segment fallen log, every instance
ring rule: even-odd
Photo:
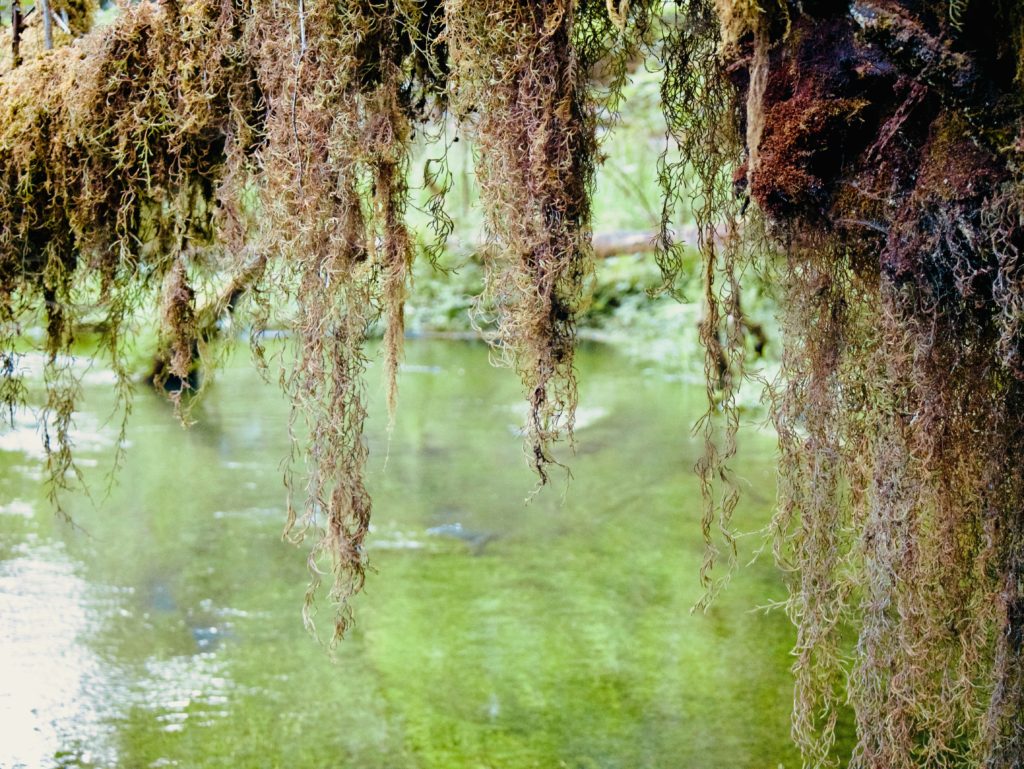
[[[192,366],[186,379],[169,372],[172,353],[168,343],[162,342],[153,359],[153,364],[145,379],[155,387],[173,393],[199,389],[201,382],[200,361],[202,348],[220,336],[222,319],[232,315],[237,305],[262,274],[267,262],[266,255],[258,255],[248,262],[228,283],[215,298],[196,313],[195,327],[196,331],[192,346]],[[645,230],[618,230],[595,234],[592,241],[595,259],[602,260],[613,257],[655,252],[660,232],[655,229]],[[465,243],[450,237],[446,251],[476,260],[487,246],[484,242]],[[696,249],[698,241],[698,231],[695,225],[688,225],[673,232],[673,241]]]
[[[617,230],[593,234],[592,245],[595,259],[601,260],[618,256],[623,256],[655,252],[661,233],[656,229],[645,230]],[[490,245],[484,240],[467,242],[451,236],[448,241],[445,251],[470,259],[478,258]],[[672,241],[695,249],[698,244],[698,228],[694,225],[688,225],[672,232]]]

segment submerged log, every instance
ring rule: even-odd
[[[180,393],[198,389],[201,384],[201,374],[200,365],[202,353],[206,346],[220,337],[224,320],[231,317],[239,303],[258,281],[267,265],[267,255],[259,254],[251,259],[221,290],[215,298],[196,313],[194,324],[194,334],[190,344],[192,364],[186,378],[172,372],[171,364],[174,354],[169,340],[165,340],[154,355],[153,364],[145,379],[154,386],[172,393]]]

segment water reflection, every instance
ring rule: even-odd
[[[205,767],[658,767],[743,768],[797,764],[788,742],[790,628],[783,617],[749,611],[782,595],[769,563],[746,570],[707,616],[691,616],[700,554],[697,492],[691,469],[700,449],[687,430],[701,406],[700,395],[650,375],[640,375],[607,350],[584,350],[579,358],[583,405],[573,483],[543,492],[524,506],[534,484],[513,431],[522,411],[513,375],[489,368],[483,346],[424,343],[409,343],[397,427],[389,439],[380,402],[370,410],[371,487],[377,508],[369,545],[376,570],[358,607],[358,626],[333,660],[303,633],[298,615],[306,578],[303,556],[279,540],[283,518],[279,463],[287,451],[287,404],[241,360],[218,379],[187,432],[178,427],[162,399],[141,392],[132,419],[127,463],[111,496],[70,501],[79,530],[59,524],[45,510],[31,441],[0,445],[0,766]],[[99,376],[86,388],[82,454],[95,489],[113,445],[103,426],[111,392]],[[742,473],[760,492],[745,502],[738,519],[749,530],[764,523],[774,475],[771,437],[749,436]]]
[[[0,561],[0,616],[3,622],[0,634],[0,766],[30,769],[52,765],[116,765],[115,753],[107,739],[110,730],[104,720],[105,700],[111,699],[108,682],[116,679],[85,642],[97,611],[87,583],[77,576],[61,545],[26,538],[18,554]]]

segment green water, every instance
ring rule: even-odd
[[[70,500],[78,530],[56,521],[43,499],[38,446],[30,423],[0,436],[0,767],[288,767],[379,767],[770,768],[799,765],[789,742],[791,628],[781,614],[754,610],[784,595],[768,558],[744,569],[706,615],[689,613],[699,593],[699,494],[691,470],[700,449],[689,428],[703,406],[700,391],[635,368],[604,347],[580,351],[581,422],[571,484],[558,483],[523,505],[533,485],[516,431],[522,412],[513,374],[488,367],[486,347],[470,344],[410,342],[396,427],[388,444],[381,398],[374,399],[369,427],[370,483],[375,502],[371,577],[357,605],[357,626],[332,660],[303,630],[299,613],[306,581],[304,553],[279,540],[283,518],[280,462],[287,452],[285,402],[276,387],[262,383],[241,355],[215,382],[189,431],[180,429],[162,398],[140,391],[130,425],[127,461],[108,496],[103,485],[117,427],[107,422],[111,387],[101,370],[86,374],[86,405],[78,421],[78,454],[89,476],[93,500]],[[774,476],[771,435],[750,430],[740,468],[747,487],[738,525],[749,532],[763,525],[770,513]],[[747,554],[760,542],[753,535],[742,541]],[[370,371],[371,390],[379,390],[379,371]]]

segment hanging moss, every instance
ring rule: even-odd
[[[47,329],[47,454],[55,485],[74,472],[68,434],[78,384],[62,361],[83,313],[102,311],[114,367],[127,385],[121,342],[130,320],[159,294],[168,376],[180,401],[220,300],[203,301],[207,282],[226,281],[229,298],[243,279],[259,302],[294,306],[295,358],[282,377],[293,403],[294,463],[305,461],[304,482],[289,471],[288,537],[312,536],[310,601],[328,569],[339,637],[351,621],[350,599],[363,586],[371,503],[364,484],[364,345],[370,326],[382,320],[389,410],[394,410],[413,242],[405,220],[410,145],[416,132],[451,115],[474,142],[487,232],[487,287],[478,307],[495,307],[497,357],[515,367],[526,389],[528,462],[547,481],[556,440],[572,435],[576,388],[573,360],[576,324],[591,267],[590,206],[600,119],[610,127],[629,60],[645,49],[663,73],[662,98],[671,145],[658,170],[666,196],[659,258],[670,292],[684,263],[670,225],[682,201],[697,217],[703,266],[709,407],[700,473],[705,493],[703,580],[710,598],[725,580],[712,572],[719,550],[735,560],[730,520],[738,495],[729,465],[737,444],[736,394],[745,374],[740,275],[757,268],[774,279],[784,308],[784,372],[771,404],[781,446],[775,552],[790,581],[789,612],[796,625],[794,734],[808,767],[1015,767],[1024,753],[1024,375],[1022,325],[1024,13],[1013,0],[951,4],[946,0],[806,0],[801,4],[698,0],[684,2],[415,0],[235,4],[196,0],[127,6],[112,25],[66,47],[32,57],[0,78],[0,394],[9,414],[24,396],[15,352],[20,322],[36,311]],[[858,736],[852,757],[835,755],[836,719],[850,706]],[[429,208],[441,241],[449,230],[441,185]]]
[[[486,304],[497,308],[498,337],[495,348],[501,361],[518,365],[530,407],[526,430],[531,462],[546,481],[552,442],[571,429],[576,394],[572,357],[575,321],[582,282],[588,265],[586,228],[589,224],[587,160],[593,144],[593,117],[581,100],[579,63],[571,43],[574,2],[492,4],[470,0],[458,0],[446,4],[453,72],[457,87],[454,108],[478,146],[477,176],[493,246],[486,254]]]
[[[395,409],[396,379],[404,335],[404,308],[413,250],[406,224],[408,154],[416,122],[443,108],[446,51],[437,36],[442,12],[439,4],[412,2],[338,4],[314,1],[294,7],[269,6],[259,13],[260,82],[267,99],[267,137],[260,153],[262,200],[267,215],[262,247],[275,251],[284,285],[295,286],[298,355],[287,384],[295,405],[293,420],[303,418],[309,426],[308,472],[302,512],[290,508],[286,535],[300,539],[312,528],[318,537],[309,561],[314,578],[308,598],[312,601],[319,579],[318,555],[329,554],[333,564],[332,598],[339,607],[335,638],[343,633],[350,618],[347,601],[363,584],[367,559],[363,545],[369,526],[370,501],[363,482],[366,453],[362,437],[365,414],[362,375],[366,363],[362,350],[370,325],[382,314],[384,323],[384,361],[389,411]]]
[[[837,716],[849,702],[858,727],[851,767],[1016,766],[1023,753],[1020,628],[1022,525],[1020,371],[1016,276],[1021,237],[1018,131],[1021,113],[1019,32],[988,45],[991,26],[1017,31],[1024,21],[1016,5],[961,8],[951,22],[946,3],[859,2],[816,3],[794,18],[732,6],[749,28],[736,34],[728,54],[746,124],[757,119],[762,129],[746,133],[748,191],[764,213],[783,252],[785,382],[774,412],[782,450],[777,554],[792,577],[789,611],[798,629],[794,734],[810,767],[838,764],[833,749]],[[760,68],[764,69],[761,94],[750,97]],[[768,40],[759,40],[755,28],[768,22]]]

